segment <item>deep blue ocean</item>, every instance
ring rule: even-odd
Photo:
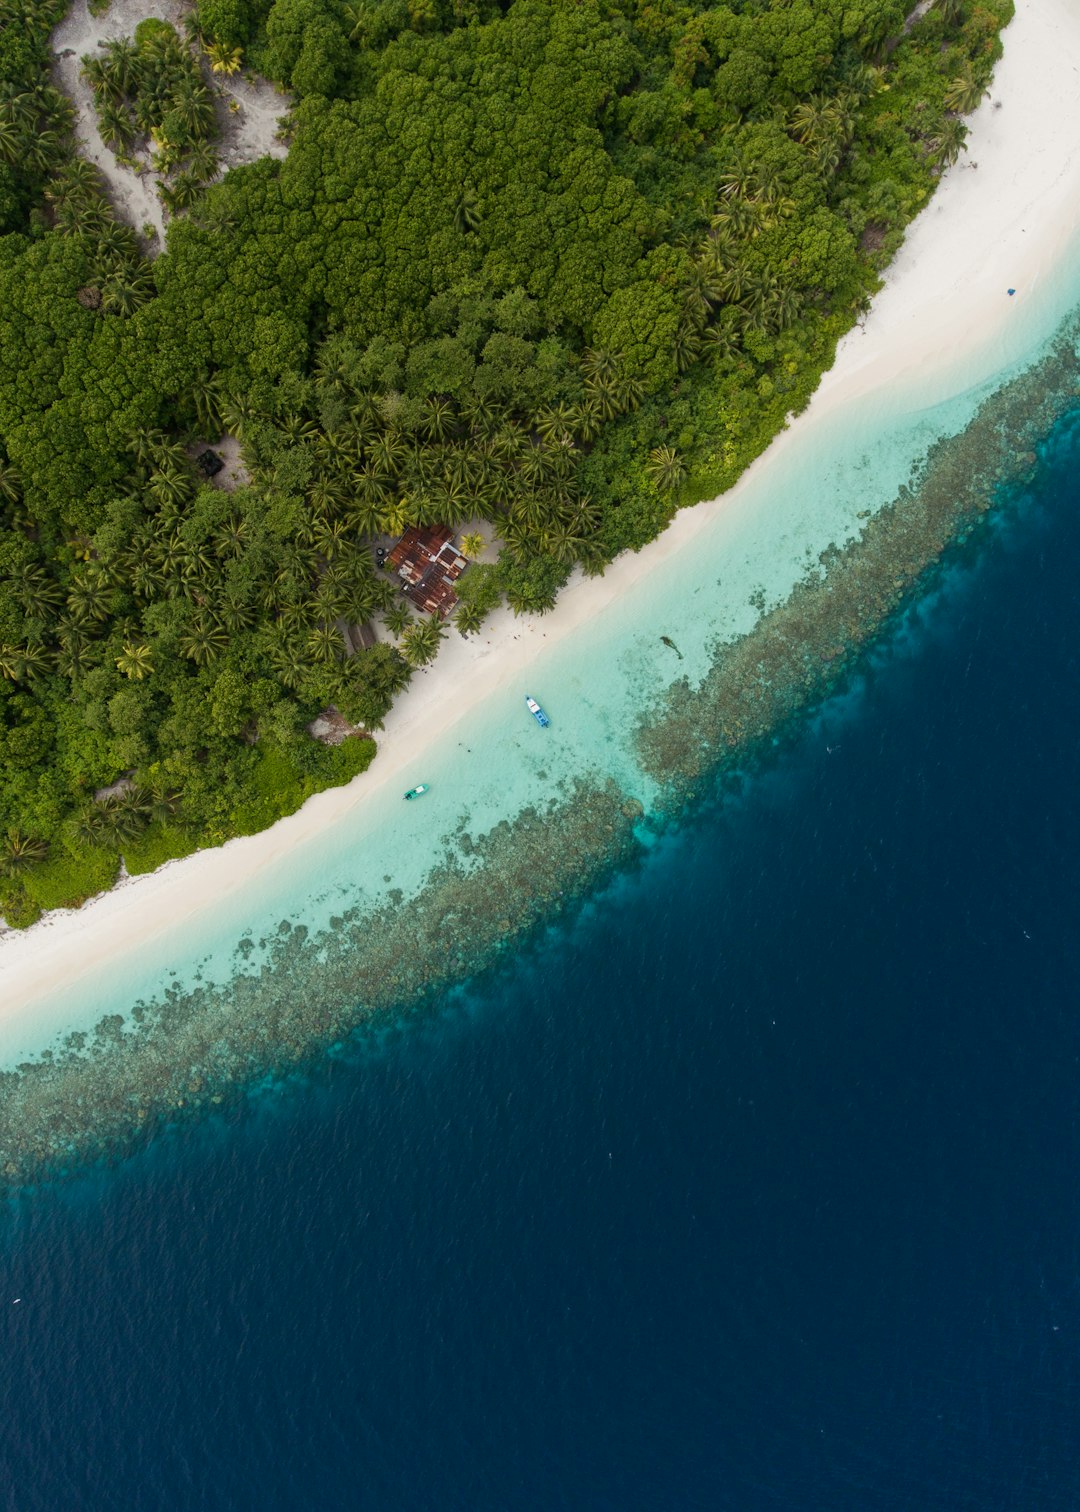
[[[1040,484],[876,655],[867,673],[735,800],[708,802],[639,869],[504,970],[423,1017],[214,1123],[180,1129],[126,1163],[20,1198],[0,1213],[0,1504],[14,1512],[365,1508],[365,1512],[630,1512],[634,1509],[1011,1512],[1080,1507],[1080,482],[1080,427],[1053,437]]]

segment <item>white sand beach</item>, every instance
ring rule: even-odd
[[[812,403],[729,495],[682,512],[661,538],[642,551],[619,559],[602,579],[574,579],[550,616],[518,620],[506,611],[491,619],[477,638],[449,637],[434,668],[418,676],[387,722],[374,767],[347,787],[321,794],[269,831],[169,865],[151,876],[129,881],[75,911],[56,912],[25,932],[7,932],[0,940],[0,1015],[26,1015],[41,998],[75,983],[136,944],[142,949],[181,921],[242,892],[268,867],[283,864],[293,849],[329,834],[350,814],[387,788],[399,789],[424,776],[423,756],[437,749],[451,728],[501,689],[522,690],[537,656],[586,628],[658,567],[684,555],[692,562],[695,541],[738,504],[752,484],[854,399],[879,390],[912,407],[949,397],[951,385],[990,378],[1045,339],[1065,311],[1054,300],[1080,229],[1080,12],[1073,0],[1020,0],[990,95],[970,120],[969,151],[947,175],[929,208],[917,219],[865,323],[848,336]]]

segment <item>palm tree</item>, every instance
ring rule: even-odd
[[[61,648],[56,655],[56,666],[61,675],[71,681],[75,680],[93,664],[93,652],[91,644],[78,637],[73,637],[61,644]]]
[[[683,297],[686,310],[696,319],[707,320],[714,306],[722,301],[723,295],[715,270],[702,260],[692,264],[682,288]]]
[[[280,641],[273,649],[270,659],[270,664],[275,676],[285,687],[292,691],[297,691],[305,681],[308,669],[307,659],[291,641]]]
[[[720,192],[725,198],[732,199],[749,196],[758,184],[756,168],[737,153],[729,167],[723,174],[720,181]]]
[[[313,534],[313,543],[317,551],[330,563],[342,555],[351,544],[351,532],[347,524],[342,519],[331,521],[325,521],[318,525]]]
[[[104,59],[110,78],[122,95],[133,93],[139,83],[139,48],[129,39],[123,38],[106,42],[103,47]]]
[[[541,533],[540,544],[543,551],[565,566],[571,565],[576,559],[579,552],[585,544],[582,538],[578,536],[570,525],[556,521],[550,525]]]
[[[7,644],[0,644],[0,674],[7,680],[14,682],[21,680],[23,673],[23,648]]]
[[[74,837],[79,844],[85,846],[95,846],[104,842],[108,833],[108,825],[99,805],[92,802],[75,822],[73,828]]]
[[[474,560],[482,554],[487,544],[485,537],[480,532],[470,532],[461,536],[459,544],[461,554],[470,560]]]
[[[226,432],[242,442],[248,438],[260,419],[260,413],[252,400],[246,394],[238,397],[227,395],[223,396],[221,407],[221,416]]]
[[[50,168],[63,151],[63,140],[59,132],[50,128],[44,128],[24,143],[22,151],[25,158],[37,171],[44,172]]]
[[[222,596],[219,606],[221,623],[230,634],[238,634],[252,628],[255,622],[255,613],[246,595],[237,589],[228,589]]]
[[[674,492],[686,476],[686,468],[677,451],[668,445],[661,445],[651,450],[644,470],[662,492]]]
[[[158,505],[177,507],[187,501],[194,491],[193,480],[190,474],[171,462],[154,470],[147,485],[147,491]]]
[[[621,355],[606,349],[585,349],[581,358],[581,369],[586,379],[603,378],[613,380],[617,377],[623,360]]]
[[[446,632],[444,623],[437,615],[432,615],[421,621],[417,621],[409,626],[402,637],[401,646],[402,654],[410,666],[417,667],[427,664],[437,655],[440,644]]]
[[[214,538],[215,549],[220,557],[233,559],[241,557],[248,544],[250,532],[247,519],[243,515],[233,514],[218,528]]]
[[[372,20],[372,13],[363,3],[357,4],[347,4],[344,8],[344,15],[350,26],[348,38],[349,42],[359,42],[366,39],[369,26]]]
[[[737,198],[723,203],[710,220],[711,229],[720,235],[721,245],[733,246],[740,242],[757,238],[762,228],[762,217],[756,205],[747,199]]]
[[[220,387],[216,377],[207,376],[195,380],[191,391],[200,432],[211,440],[218,435],[222,428]]]
[[[229,638],[223,626],[215,618],[200,615],[179,639],[179,646],[183,655],[199,666],[208,666],[228,648]]]
[[[824,137],[830,134],[833,127],[832,100],[825,96],[816,93],[798,105],[792,113],[790,120],[790,131],[797,141],[804,145],[814,146]]]
[[[579,417],[575,407],[564,402],[551,406],[547,406],[539,411],[534,420],[533,427],[544,441],[553,443],[565,441],[572,443],[575,426]]]
[[[5,119],[0,119],[0,159],[8,163],[15,163],[22,153],[24,139],[23,132],[15,122]]]
[[[45,676],[54,670],[55,662],[55,654],[38,641],[27,644],[21,648],[22,675],[32,681]]]
[[[108,101],[121,102],[125,93],[105,58],[89,55],[82,58],[81,77],[90,87],[98,104]]]
[[[814,149],[813,156],[814,166],[819,174],[827,178],[836,173],[843,159],[843,151],[839,142],[835,136],[830,136],[821,140]]]
[[[129,791],[128,800],[131,808],[143,815],[149,822],[164,824],[175,817],[179,811],[182,794],[179,789],[172,788],[158,779],[145,785],[141,785]]]
[[[114,152],[129,148],[134,140],[135,130],[129,113],[123,105],[109,101],[99,109],[98,116],[98,130],[104,144]]]
[[[312,619],[321,624],[331,624],[344,616],[349,592],[347,586],[339,580],[326,576],[320,583],[316,592],[310,602],[309,607]]]
[[[165,584],[165,578],[153,552],[148,548],[130,568],[129,577],[129,585],[135,596],[145,601],[155,599]]]
[[[475,604],[464,603],[460,606],[455,615],[454,620],[455,626],[464,637],[478,632],[485,618],[485,612]]]
[[[0,499],[9,504],[18,504],[22,495],[22,481],[17,469],[9,462],[0,457]]]
[[[159,429],[148,427],[136,431],[127,442],[127,450],[132,453],[140,466],[147,466],[159,458],[162,448],[169,442],[165,432]]]
[[[350,525],[358,536],[371,536],[377,534],[381,527],[384,505],[379,500],[360,497],[352,502],[347,515]]]
[[[635,408],[640,404],[644,394],[644,385],[640,379],[630,375],[623,375],[618,381],[616,388],[616,400],[620,412],[628,411]]]
[[[385,612],[384,621],[387,628],[395,637],[399,637],[413,622],[413,617],[406,603],[397,603]]]
[[[803,305],[798,294],[791,287],[782,287],[772,307],[772,323],[778,333],[790,328],[797,321]]]
[[[384,477],[393,477],[397,475],[405,454],[405,446],[400,437],[391,431],[382,434],[371,450],[372,461]]]
[[[409,504],[407,499],[403,496],[384,509],[381,519],[381,527],[388,535],[401,536],[408,527],[410,520]]]
[[[214,41],[207,44],[205,49],[213,73],[231,76],[241,72],[243,53],[241,47],[229,47],[227,43]]]
[[[425,401],[421,416],[421,431],[429,440],[442,441],[448,438],[455,430],[456,416],[453,405],[446,399],[434,397]]]
[[[39,101],[33,91],[18,91],[17,86],[5,85],[3,96],[0,100],[0,119],[30,130],[36,128],[41,111]]]
[[[32,620],[49,620],[55,611],[64,600],[64,594],[59,585],[38,565],[24,570],[14,584],[16,600],[27,617]]]
[[[477,231],[482,222],[482,215],[476,193],[470,188],[466,188],[462,193],[455,208],[454,221],[456,229],[462,234]]]
[[[29,836],[15,828],[10,828],[0,843],[0,877],[11,880],[18,878],[34,865],[44,860],[48,853],[48,842],[42,839]]]
[[[942,166],[947,167],[956,162],[965,147],[968,130],[962,120],[955,116],[950,116],[945,119],[940,132],[930,143],[931,151],[934,157]]]
[[[196,203],[204,189],[200,175],[189,172],[181,172],[169,183],[162,183],[159,188],[159,194],[163,204],[170,214],[174,215]]]
[[[734,261],[723,268],[718,279],[718,286],[721,290],[724,298],[735,304],[742,299],[750,280],[750,270],[744,262]]]
[[[341,634],[333,623],[324,622],[315,626],[309,633],[305,642],[305,648],[312,659],[317,662],[327,664],[340,660],[344,653],[345,648]]]
[[[98,262],[116,260],[131,262],[138,257],[138,243],[134,230],[114,220],[109,220],[96,237],[94,250]]]
[[[113,597],[104,576],[95,570],[87,570],[74,577],[67,598],[68,609],[75,621],[81,624],[94,621],[101,622],[108,618],[112,607]]]
[[[612,420],[620,413],[621,407],[619,402],[618,379],[613,375],[601,373],[587,377],[586,386],[587,398],[594,406],[602,421],[606,422]]]
[[[67,198],[92,197],[100,196],[102,187],[101,175],[95,165],[82,158],[73,158],[68,161],[45,190],[45,197],[55,205]]]
[[[313,420],[299,412],[292,412],[282,417],[278,423],[278,428],[286,440],[291,444],[296,445],[315,438],[319,433],[318,426]]]
[[[771,310],[779,298],[780,292],[779,280],[772,268],[766,267],[754,272],[749,278],[743,305],[751,319],[753,325],[762,330],[766,329],[770,322]]]
[[[192,147],[187,157],[187,166],[191,176],[205,183],[213,179],[218,171],[219,161],[216,149],[209,139],[198,140]]]
[[[123,643],[121,654],[115,662],[118,671],[130,680],[142,680],[153,673],[153,659],[151,649],[145,645],[128,641]]]
[[[936,0],[936,8],[947,25],[954,25],[959,23],[963,16],[964,6],[964,0]]]
[[[696,362],[701,354],[703,345],[701,330],[692,323],[684,320],[677,330],[674,346],[674,353],[678,370],[683,373]]]
[[[196,141],[205,138],[213,126],[214,112],[211,94],[197,77],[189,75],[182,80],[172,95],[171,108],[185,128],[190,138]]]
[[[534,534],[533,528],[517,509],[515,512],[499,526],[499,533],[502,538],[505,549],[511,557],[520,557],[525,555],[532,549]]]
[[[100,811],[100,835],[102,840],[121,845],[136,838],[145,827],[147,816],[129,793],[110,795],[97,805]]]
[[[984,92],[984,85],[978,82],[969,69],[950,82],[945,92],[944,101],[946,109],[958,115],[965,115],[974,111],[981,99]]]
[[[142,305],[154,290],[148,270],[139,269],[134,271],[126,270],[113,276],[102,285],[101,309],[106,313],[127,317]]]

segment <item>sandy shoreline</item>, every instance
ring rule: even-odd
[[[299,845],[333,829],[346,814],[389,785],[400,788],[416,778],[425,752],[438,745],[449,729],[504,685],[517,691],[536,654],[575,633],[665,561],[680,552],[741,496],[750,481],[852,399],[886,388],[916,392],[927,402],[945,395],[959,354],[984,349],[986,376],[1023,349],[1023,318],[1059,268],[1080,224],[1080,19],[1067,0],[1020,0],[990,97],[971,120],[970,152],[948,175],[928,210],[914,224],[864,327],[849,334],[810,406],[729,495],[682,512],[663,536],[640,553],[619,558],[602,579],[575,580],[564,592],[554,613],[539,619],[516,620],[507,610],[492,618],[481,637],[449,639],[434,670],[419,676],[389,718],[374,768],[347,787],[320,794],[270,830],[169,865],[153,875],[125,883],[79,910],[53,913],[29,930],[0,937],[0,1012],[16,1012],[99,967],[137,942],[140,946],[246,887],[260,872]]]

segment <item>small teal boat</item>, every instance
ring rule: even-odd
[[[545,728],[549,726],[550,720],[538,702],[529,695],[525,695],[525,699],[527,707],[540,726]]]
[[[430,787],[426,784],[420,784],[404,793],[405,800],[412,800],[421,797],[430,791]]]

